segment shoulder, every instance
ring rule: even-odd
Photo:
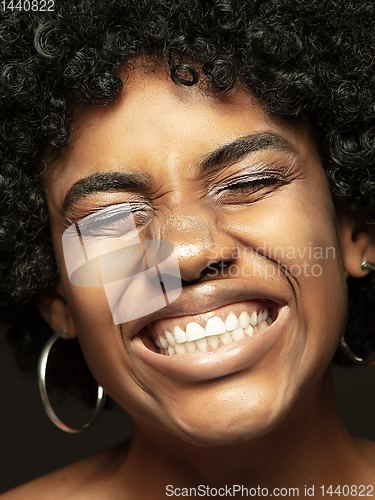
[[[114,464],[118,459],[120,453],[123,453],[124,445],[120,445],[96,454],[80,461],[43,476],[0,495],[0,500],[51,500],[52,497],[55,500],[65,499],[78,500],[82,498],[86,498],[87,490],[92,488],[103,480],[112,469]]]

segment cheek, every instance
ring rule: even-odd
[[[108,365],[108,353],[116,350],[116,338],[119,334],[118,329],[114,324],[105,293],[103,288],[84,288],[68,285],[68,292],[66,296],[81,347],[91,371],[96,378],[100,375],[101,369]]]
[[[92,286],[80,286],[75,283],[73,278],[71,282],[67,275],[65,265],[60,266],[60,274],[64,291],[64,295],[69,307],[77,331],[83,330],[102,329],[108,329],[109,325],[114,324],[106,295],[103,286],[97,286],[95,281],[98,281],[98,274],[95,267],[91,266],[89,270],[85,269],[84,277],[80,276],[82,283],[93,281]],[[86,268],[83,265],[81,269]],[[80,280],[75,279],[76,282]]]
[[[333,207],[330,197],[325,188],[318,185],[316,188],[299,189],[288,192],[282,190],[236,213],[236,217],[230,216],[225,222],[228,231],[246,248],[252,250],[247,260],[253,263],[252,268],[260,268],[264,279],[276,280],[287,279],[296,297],[295,312],[298,319],[298,329],[293,339],[294,347],[289,350],[297,360],[300,356],[301,367],[306,362],[305,368],[312,371],[314,363],[319,368],[326,367],[333,356],[345,328],[347,313],[347,298],[346,283],[339,251],[333,217]]]
[[[142,396],[127,353],[122,340],[122,334],[119,326],[114,323],[105,292],[103,288],[92,289],[76,287],[69,284],[66,288],[68,289],[66,296],[76,329],[78,339],[86,361],[91,372],[96,380],[114,400],[127,410],[139,413],[139,405],[133,402],[142,401]],[[140,405],[148,408],[147,400]]]

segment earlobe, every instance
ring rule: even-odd
[[[70,338],[76,337],[76,332],[72,317],[68,306],[64,298],[62,288],[60,282],[55,288],[41,293],[37,298],[35,304],[41,316],[55,332],[62,329],[67,329]]]
[[[369,267],[362,267],[363,261],[375,262],[375,245],[374,230],[370,225],[366,223],[357,216],[350,214],[338,212],[338,237],[344,268],[347,274],[353,277],[360,278],[372,271]]]

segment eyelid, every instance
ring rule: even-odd
[[[124,213],[124,215],[127,211],[130,215],[134,211],[129,207],[129,203],[120,203],[122,204],[109,205],[105,207],[100,208],[89,214],[80,219],[80,222],[85,223],[89,223],[94,220],[97,221],[104,220],[120,213]]]
[[[255,185],[264,181],[286,182],[290,179],[290,175],[284,175],[278,170],[266,171],[263,169],[257,173],[252,167],[250,173],[248,169],[242,170],[241,173],[237,172],[236,175],[222,181],[212,188],[210,194],[214,195],[236,184],[249,184],[253,183]]]
[[[137,211],[135,208],[141,209],[150,208],[150,206],[144,203],[137,202],[122,202],[101,207],[97,207],[85,215],[80,217],[68,216],[66,217],[65,222],[66,227],[68,227],[72,224],[81,223],[79,224],[86,225],[103,220],[110,219],[110,218],[122,213],[125,215],[127,211],[129,215],[130,215]]]
[[[237,164],[237,170],[233,173],[215,184],[208,192],[208,195],[216,197],[218,202],[221,202],[228,197],[236,196],[236,193],[240,191],[244,192],[247,191],[248,196],[252,195],[265,189],[277,188],[288,184],[301,176],[301,167],[296,157],[291,156],[274,159],[262,158],[250,164],[248,160],[245,165],[241,167]]]

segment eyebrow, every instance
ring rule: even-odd
[[[71,207],[78,201],[98,192],[119,191],[139,190],[144,192],[150,190],[154,184],[154,180],[152,175],[146,175],[142,173],[107,172],[103,173],[97,173],[80,180],[73,184],[65,195],[62,209],[63,213],[68,212]]]
[[[224,165],[232,164],[243,159],[252,153],[263,150],[276,150],[280,152],[295,156],[297,155],[297,150],[292,144],[283,137],[276,133],[272,132],[263,132],[261,133],[255,133],[241,137],[210,152],[205,156],[201,160],[195,167],[196,172],[201,175],[207,175],[213,173]],[[72,206],[78,201],[89,196],[94,193],[110,191],[137,191],[146,192],[151,190],[155,183],[153,176],[142,172],[124,173],[126,172],[114,172],[96,173],[78,181],[71,186],[65,196],[62,209],[63,213],[67,213]]]
[[[241,137],[236,140],[217,149],[209,153],[201,160],[197,167],[199,174],[206,175],[213,172],[224,165],[231,164],[243,159],[250,154],[262,150],[275,150],[293,156],[297,156],[297,150],[292,144],[283,137],[276,133],[272,132],[264,132],[260,133],[255,133]]]

